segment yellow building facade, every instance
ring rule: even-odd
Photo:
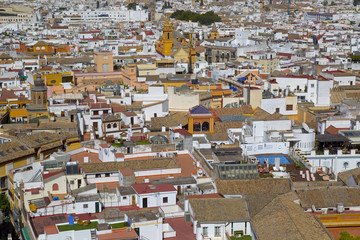
[[[188,129],[189,133],[212,133],[214,132],[214,128],[215,118],[211,111],[207,109],[207,108],[201,105],[199,105],[189,110],[188,117]]]
[[[158,53],[164,56],[171,56],[172,52],[173,41],[173,37],[174,25],[168,20],[167,20],[164,26],[163,31],[163,35],[160,39],[159,42],[156,42],[155,46]]]
[[[54,72],[56,73],[42,73],[41,75],[41,79],[43,79],[46,83],[47,86],[59,86],[64,82],[69,82],[73,81],[73,73],[71,72],[64,72],[60,73]],[[36,75],[33,75],[34,79],[36,78]]]

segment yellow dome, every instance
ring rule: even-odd
[[[33,204],[31,204],[29,205],[30,211],[35,212],[37,209],[37,207]]]

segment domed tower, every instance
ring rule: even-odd
[[[27,108],[28,112],[28,123],[29,123],[31,119],[42,116],[48,116],[47,105],[47,89],[44,83],[44,81],[41,77],[41,74],[37,74],[35,81],[34,79],[34,84],[31,90],[31,102]]]

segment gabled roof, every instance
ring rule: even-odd
[[[65,176],[65,173],[63,172],[59,172],[56,174],[52,175],[49,177],[43,179],[43,182],[46,183],[50,182],[54,180],[63,176]]]
[[[35,153],[34,149],[32,148],[30,148],[23,144],[17,141],[14,141],[10,142],[4,143],[0,145],[0,163],[2,163],[11,160],[19,159],[22,157],[26,157]]]
[[[332,125],[329,126],[329,127],[325,129],[325,133],[326,132],[330,134],[338,134],[339,133],[339,129],[338,129]]]
[[[217,180],[216,184],[218,192],[223,195],[241,195],[245,196],[248,202],[249,210],[251,216],[253,216],[259,212],[259,211],[276,197],[281,194],[287,193],[291,191],[291,185],[289,179],[265,179],[261,178],[259,179],[233,180]]]
[[[360,206],[360,192],[358,187],[325,187],[323,188],[319,188],[296,190],[296,192],[300,200],[300,205],[304,208],[310,208],[314,205],[317,208],[321,208],[336,207],[338,203],[343,203],[345,207],[356,206]]]
[[[256,108],[254,112],[253,119],[256,121],[262,121],[279,120],[287,120],[289,119],[285,116],[281,114],[276,112],[272,114],[271,114],[259,107],[257,108]]]
[[[192,210],[194,214],[194,218],[201,223],[205,223],[209,222],[213,223],[224,222],[249,221],[250,221],[250,216],[247,207],[245,198],[206,198],[196,199],[190,198],[189,201]]]
[[[283,196],[279,196],[274,199],[268,204],[257,214],[252,219],[252,223],[258,240],[279,239],[290,239],[294,240],[315,239],[320,239],[324,240],[329,239],[333,239],[322,224],[316,217],[308,213],[304,212],[302,208],[297,204]]]
[[[74,190],[72,190],[72,195],[77,196],[75,195],[81,194],[86,192],[97,188],[96,184],[89,184],[85,186]]]
[[[360,168],[357,168],[342,172],[341,171],[338,175],[338,179],[342,181],[343,183],[347,185],[354,184],[360,185]],[[352,184],[351,182],[352,180]]]

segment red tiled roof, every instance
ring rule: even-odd
[[[139,183],[137,184],[133,184],[131,185],[134,190],[139,194],[155,193],[160,192],[167,192],[176,191],[175,187],[171,184],[159,184],[143,183]]]
[[[102,148],[108,148],[109,147],[108,144],[100,144],[98,145]]]
[[[145,31],[145,34],[148,35],[153,35],[155,34],[151,31]]]
[[[173,133],[178,133],[184,136],[186,136],[193,135],[186,130],[184,129],[175,129],[171,131],[175,132]]]
[[[125,155],[122,153],[116,153],[114,154],[116,158],[124,158]]]
[[[111,104],[101,103],[90,103],[90,109],[102,109],[111,108],[110,105]]]
[[[43,179],[46,179],[50,177],[54,176],[63,172],[64,171],[60,171],[51,173],[43,174]]]
[[[56,226],[46,226],[45,225],[44,230],[46,234],[47,235],[58,234],[58,231]]]
[[[128,117],[135,116],[136,116],[138,115],[134,112],[124,112],[124,115]]]
[[[126,168],[128,169],[120,169],[120,173],[124,176],[127,176],[134,175],[134,171],[130,169]]]
[[[185,218],[183,217],[179,217],[175,218],[168,218],[164,219],[164,223],[168,223],[174,230],[176,233],[176,237],[172,237],[166,239],[168,240],[194,240],[196,239],[196,235],[193,232],[193,228],[192,223],[191,221],[187,222],[185,222]]]

